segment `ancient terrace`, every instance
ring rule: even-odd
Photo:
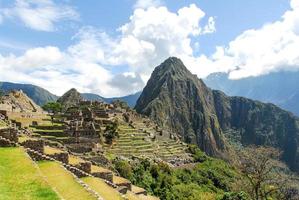
[[[144,189],[132,185],[130,181],[119,176],[118,172],[113,168],[112,160],[118,157],[123,159],[140,158],[152,159],[157,162],[166,162],[172,165],[178,165],[190,162],[191,158],[186,152],[186,146],[171,132],[160,128],[152,121],[118,102],[107,104],[103,102],[79,101],[61,112],[49,113],[44,111],[31,100],[21,92],[15,92],[4,97],[0,103],[0,126],[0,153],[6,151],[5,155],[16,154],[23,159],[32,170],[36,170],[27,159],[26,154],[36,163],[46,181],[49,188],[56,188],[56,192],[65,199],[76,199],[76,193],[84,194],[87,199],[157,199],[148,195]],[[60,181],[61,177],[70,184],[75,191],[69,191]],[[6,149],[2,147],[13,147]]]

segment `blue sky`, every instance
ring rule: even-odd
[[[299,61],[298,55],[292,51],[297,44],[299,17],[298,0],[252,0],[248,1],[232,0],[221,1],[217,0],[111,0],[107,1],[91,0],[0,0],[0,80],[6,81],[37,84],[59,95],[71,87],[75,87],[84,92],[92,92],[107,96],[123,95],[138,91],[144,86],[153,68],[169,56],[176,56],[181,58],[191,72],[202,78],[213,72],[229,72],[231,78],[241,78],[251,76],[256,76],[278,70],[297,70]]]

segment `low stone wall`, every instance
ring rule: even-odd
[[[129,188],[127,189],[131,191],[132,189],[132,184],[129,182],[125,182],[123,183],[117,183],[115,184],[119,187],[123,187],[122,186]]]
[[[0,147],[14,147],[17,145],[13,142],[12,142],[9,140],[0,136]]]
[[[93,147],[94,146],[83,144],[70,144],[72,145],[67,145],[67,147],[71,152],[80,153],[84,153],[91,152]]]
[[[18,141],[18,137],[17,130],[12,128],[6,128],[4,129],[0,129],[0,136],[9,140],[17,143]]]
[[[43,140],[27,140],[23,142],[22,141],[22,145],[26,148],[29,148],[33,150],[37,151],[43,154],[44,154],[44,148],[45,144]]]
[[[34,131],[34,132],[44,136],[48,136],[61,137],[68,137],[69,135],[67,133],[59,131]]]
[[[72,166],[68,165],[64,165],[65,168],[74,174],[79,178],[90,176],[85,172],[84,171]]]
[[[66,152],[61,152],[63,153],[48,154],[46,155],[53,158],[54,158],[54,159],[66,164],[70,163],[69,162],[69,154]]]
[[[97,154],[97,155],[90,158],[86,158],[89,160],[92,162],[93,162],[102,166],[107,166],[111,163],[110,162],[103,154]]]
[[[106,180],[110,182],[114,181],[113,180],[113,176],[112,172],[95,172],[91,174],[94,176],[105,180]]]
[[[32,126],[32,125],[29,127],[33,127],[37,129],[44,130],[64,130],[65,128],[65,126],[59,126],[55,125],[51,126],[42,126],[36,125],[38,126]]]
[[[91,163],[89,162],[84,162],[80,163],[76,165],[73,166],[85,172],[90,174],[91,172]]]
[[[31,149],[27,149],[27,152],[29,156],[30,156],[32,160],[37,161],[47,160],[51,160],[51,158],[45,155],[44,155],[37,151]]]

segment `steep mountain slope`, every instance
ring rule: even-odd
[[[85,100],[94,101],[102,101],[106,102],[103,97],[102,97],[99,95],[91,93],[81,93],[81,95]]]
[[[34,103],[32,99],[31,99],[22,91],[13,90],[6,95],[0,98],[0,110],[12,111],[19,112],[42,112],[42,108]]]
[[[258,100],[265,102],[273,103],[299,116],[299,87],[297,86],[299,82],[299,72],[275,72],[266,75],[255,77],[250,77],[242,79],[236,80],[232,80],[228,78],[228,74],[224,73],[214,73],[207,77],[204,81],[208,86],[214,89],[220,90],[231,96],[241,96]]]
[[[226,149],[222,131],[220,128],[215,109],[213,99],[213,92],[205,86],[203,82],[194,75],[191,74],[180,60],[176,58],[169,58],[154,70],[135,107],[138,112],[145,114],[156,120],[161,125],[170,127],[176,132],[183,137],[186,142],[197,143],[201,149],[210,155],[221,156],[226,153]]]
[[[73,88],[68,91],[61,97],[56,101],[60,103],[63,105],[64,109],[66,109],[70,107],[79,104],[77,103],[83,100],[83,97],[81,95],[76,89]]]
[[[7,93],[13,90],[21,90],[37,104],[41,106],[48,102],[52,101],[56,101],[58,97],[57,96],[52,94],[48,91],[40,87],[34,85],[28,84],[21,84],[6,82],[0,82],[0,89]]]
[[[299,137],[298,118],[272,104],[267,104],[240,97],[229,97],[219,91],[214,91],[205,86],[202,80],[191,74],[180,60],[176,58],[169,58],[154,70],[135,107],[138,112],[148,115],[155,120],[161,125],[169,126],[174,131],[183,137],[185,141],[190,142],[197,143],[199,147],[210,155],[217,156],[223,156],[227,155],[227,145],[226,141],[230,141],[234,140],[242,145],[248,145],[252,144],[261,145],[267,145],[279,148],[283,151],[283,158],[292,169],[299,171],[299,156],[298,147]]]

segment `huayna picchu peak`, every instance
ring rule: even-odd
[[[267,104],[241,97],[230,97],[219,91],[214,91],[207,87],[202,80],[190,73],[184,65],[181,60],[171,57],[156,67],[138,100],[135,108],[138,112],[146,115],[157,122],[161,126],[168,127],[180,136],[185,142],[196,144],[209,155],[228,159],[232,141],[237,145],[260,145],[271,146],[283,151],[283,160],[295,171],[299,172],[299,155],[298,151],[299,137],[298,118],[288,112],[283,110],[272,104]]]

